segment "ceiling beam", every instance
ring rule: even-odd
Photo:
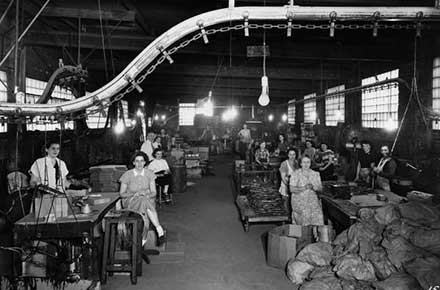
[[[76,18],[91,19],[100,20],[100,11],[96,9],[76,8],[72,8],[58,7],[50,6],[43,11],[42,16],[50,17],[67,18]],[[105,20],[122,21],[135,22],[135,11],[119,10],[113,10],[103,9],[101,12],[102,19]]]
[[[157,74],[166,75],[202,76],[215,76],[218,70],[218,76],[221,77],[244,78],[261,78],[262,74],[262,67],[249,66],[233,67],[232,68],[226,67],[218,68],[218,66],[208,65],[195,65],[187,64],[185,65],[176,63],[172,65],[164,65],[156,71]],[[277,66],[276,68],[269,65],[267,69],[268,78],[290,80],[297,79],[336,80],[340,79],[338,70],[332,70],[328,69],[323,74],[320,69],[310,68],[286,67]]]
[[[285,41],[281,39],[269,47],[271,50],[270,59],[279,58],[297,60],[317,60],[340,61],[351,62],[351,61],[374,62],[395,62],[404,58],[404,49],[396,51],[394,46],[380,43],[378,41],[366,43],[363,45],[349,45],[338,42],[307,41],[297,42]],[[37,46],[64,47],[78,47],[77,34],[63,31],[52,31],[43,33],[40,31],[30,31],[24,41],[26,45]],[[118,33],[117,30],[111,36],[111,43],[107,44],[107,49],[138,52],[142,51],[155,37],[137,33]],[[190,55],[221,56],[228,57],[230,53],[228,49],[221,47],[225,43],[222,41],[215,46],[208,47],[204,45],[194,44],[184,49],[178,50],[177,55]],[[101,46],[101,35],[97,32],[85,32],[81,34],[81,48],[95,48]],[[232,53],[233,57],[247,57],[246,52],[246,44],[241,43],[233,46]]]
[[[77,33],[71,33],[63,31],[54,31],[43,33],[39,31],[30,31],[27,37],[24,41],[25,45],[38,46],[63,47],[78,47],[77,38]],[[111,44],[106,47],[115,50],[135,50],[140,51],[148,45],[155,38],[150,36],[146,36],[142,34],[138,34],[126,33],[123,35],[113,33],[111,36]],[[81,48],[94,48],[99,47],[103,44],[99,33],[82,32],[81,35]]]
[[[182,76],[170,77],[164,77],[160,75],[152,75],[147,77],[142,85],[151,87],[160,86],[165,87],[170,86],[189,87],[193,87],[193,86],[205,88],[209,91],[212,87],[213,92],[218,88],[248,88],[261,89],[261,82],[260,77],[252,79],[247,78],[231,79],[228,77],[218,77],[214,84],[215,77],[186,77]],[[275,89],[288,91],[305,90],[310,89],[312,85],[312,82],[305,80],[289,80],[269,79],[270,90]]]
[[[136,23],[143,31],[146,35],[153,35],[155,34],[154,30],[151,26],[147,24],[147,21],[144,16],[141,10],[130,0],[123,0],[121,3],[124,7],[131,11],[135,11],[135,19]]]
[[[190,88],[180,88],[165,90],[162,88],[157,88],[155,89],[151,88],[145,90],[148,95],[156,99],[157,102],[166,101],[166,99],[173,99],[175,100],[185,98],[189,102],[195,102],[196,100],[207,96],[208,91],[204,89]],[[215,95],[213,92],[213,96],[216,103],[221,103],[224,101],[229,101],[231,98],[231,94],[234,98],[239,97],[253,97],[257,99],[261,93],[261,89],[235,88],[231,90],[222,88],[215,90]],[[282,100],[286,101],[292,99],[296,97],[301,97],[306,94],[312,92],[312,90],[306,90],[302,91],[298,90],[298,91],[289,93],[281,91],[269,91],[270,98]]]

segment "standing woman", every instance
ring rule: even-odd
[[[32,165],[29,172],[31,176],[30,182],[31,186],[43,185],[60,191],[64,191],[70,185],[67,181],[66,177],[69,172],[64,161],[58,158],[60,151],[60,143],[57,141],[51,141],[46,144],[45,152],[46,150],[46,157],[40,158],[35,161]]]
[[[279,171],[280,171],[281,179],[281,185],[279,191],[283,196],[288,196],[288,194],[289,178],[293,175],[294,171],[298,169],[299,165],[297,159],[297,154],[295,149],[291,148],[287,150],[288,159],[282,162]]]
[[[324,221],[322,208],[316,192],[322,190],[322,186],[320,176],[318,172],[314,171],[310,168],[311,164],[311,159],[304,155],[301,159],[301,168],[293,172],[293,173],[290,179],[291,203],[292,209],[292,223],[305,226],[308,225],[323,225]]]
[[[286,158],[288,149],[288,144],[286,140],[284,135],[283,134],[279,134],[278,137],[278,142],[277,146],[276,151],[278,154],[278,156]]]
[[[120,195],[122,199],[123,208],[131,210],[141,214],[144,221],[143,244],[145,244],[150,220],[155,227],[158,235],[158,245],[163,244],[165,240],[164,230],[160,224],[155,206],[156,189],[156,185],[155,181],[156,177],[154,173],[149,169],[145,168],[148,158],[144,152],[140,151],[133,156],[132,160],[134,167],[123,174],[120,179],[121,184],[120,191]]]

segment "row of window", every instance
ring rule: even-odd
[[[18,99],[16,100],[18,104],[34,104],[42,94],[47,84],[47,82],[31,78],[26,78],[26,93],[23,99]],[[68,90],[63,89],[59,86],[55,86],[48,104],[60,103],[74,99],[73,94]],[[48,122],[41,120],[31,124],[27,124],[27,130],[32,131],[32,130],[51,131],[62,128],[59,122]],[[106,120],[105,113],[101,112],[88,115],[86,122],[89,128],[93,129],[102,128],[105,126]],[[5,85],[7,82],[7,77],[6,72],[0,70],[0,102],[7,102],[7,89]],[[126,126],[130,126],[131,123],[128,117],[128,101],[121,101],[123,109],[124,118]],[[65,129],[74,129],[74,121],[65,122]],[[7,123],[0,123],[0,133],[3,133],[7,131]],[[97,109],[93,107],[85,110],[89,112]],[[121,117],[118,110],[118,119],[123,118]],[[88,91],[85,95],[89,95]]]
[[[398,104],[399,88],[397,83],[381,87],[375,87],[362,91],[362,126],[369,128],[397,128],[398,124]],[[333,94],[325,98],[325,126],[336,126],[338,122],[345,122],[345,94],[340,92],[345,90],[345,85],[340,85],[326,90],[326,94]],[[316,93],[304,95],[304,122],[315,124],[318,118],[316,108]],[[362,84],[363,86],[398,77],[400,71],[397,69],[379,75],[363,79]],[[289,124],[295,124],[296,106],[294,99],[288,103],[288,120]],[[438,102],[440,106],[440,68],[439,75]]]

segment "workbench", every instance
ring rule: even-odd
[[[102,252],[102,230],[100,226],[103,219],[107,212],[114,207],[119,198],[118,192],[102,192],[100,193],[90,194],[86,202],[90,204],[91,212],[87,214],[82,214],[79,207],[72,207],[73,211],[70,215],[63,217],[58,217],[55,221],[51,222],[46,221],[42,218],[36,218],[35,213],[31,213],[19,220],[14,225],[14,243],[16,247],[24,247],[30,243],[35,243],[35,241],[51,242],[58,241],[63,241],[82,249],[81,256],[81,270],[80,275],[82,279],[100,281],[100,264]],[[15,276],[21,276],[22,274],[19,268]]]
[[[249,231],[249,227],[251,223],[283,223],[283,224],[289,221],[289,217],[287,207],[286,208],[286,214],[282,215],[259,215],[252,209],[246,196],[244,195],[238,195],[236,201],[237,207],[239,208],[240,214],[241,219],[243,223],[244,229],[247,233]]]
[[[320,194],[320,196],[322,203],[324,215],[326,220],[331,220],[336,231],[339,232],[349,227],[357,221],[357,214],[360,209],[365,208],[376,208],[390,204],[397,204],[406,199],[391,192],[378,189],[374,189],[375,194],[353,196],[350,200],[332,198],[332,197],[324,192]],[[383,194],[387,199],[387,201],[376,201],[376,194]]]

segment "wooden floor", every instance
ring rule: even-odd
[[[187,192],[175,196],[176,205],[162,208],[159,214],[161,221],[169,233],[169,241],[162,256],[152,257],[149,265],[143,264],[143,276],[138,278],[138,285],[131,285],[129,276],[114,276],[109,278],[103,289],[115,289],[126,290],[135,289],[162,290],[166,289],[197,290],[236,290],[293,290],[293,286],[282,271],[266,265],[265,254],[265,233],[275,225],[252,225],[249,232],[244,232],[234,201],[233,189],[230,176],[232,158],[228,157],[219,157],[215,165],[216,176],[203,177],[203,179],[195,180],[196,184],[188,188]]]

